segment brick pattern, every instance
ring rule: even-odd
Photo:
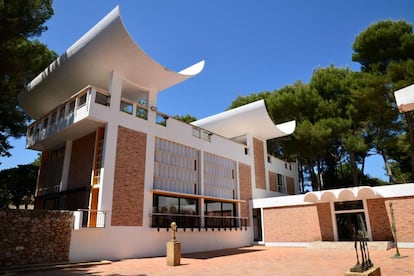
[[[73,212],[65,211],[27,210],[0,210],[0,268],[39,264],[65,262],[69,261],[69,254],[73,216]]]
[[[331,211],[330,204],[328,203],[319,203],[321,204],[316,204],[319,221],[319,225],[321,233],[322,240],[325,241],[334,241],[334,235],[333,224],[331,215]]]
[[[143,226],[143,211],[144,195],[145,173],[146,147],[147,135],[143,133],[119,126],[118,128],[117,149],[115,165],[114,188],[113,194],[112,223],[113,226]]]
[[[72,148],[68,179],[67,190],[77,189],[84,187],[89,187],[91,184],[91,179],[93,167],[94,150],[95,144],[95,139],[96,133],[94,132],[90,134],[78,139],[73,141]]]
[[[296,194],[295,191],[294,178],[287,176],[286,177],[286,183],[287,193],[288,195],[292,195]]]
[[[240,216],[245,217],[249,217],[249,201],[252,197],[252,193],[251,172],[251,168],[248,164],[239,163],[239,180],[240,194],[240,198],[241,200],[245,200],[247,202],[241,203],[241,212]],[[248,219],[248,221],[247,225],[250,226],[250,219]]]
[[[391,224],[391,217],[390,213],[389,204],[391,201],[394,212],[395,223],[397,235],[397,242],[414,242],[414,197],[403,197],[405,198],[400,198],[386,199],[385,203],[390,224]]]
[[[256,188],[262,189],[266,189],[265,169],[264,152],[264,148],[263,143],[260,139],[253,138],[254,161],[255,170]]]
[[[270,191],[277,192],[278,188],[277,177],[277,173],[269,171],[268,173],[269,179],[269,187]]]
[[[304,205],[302,206],[295,206],[275,208],[267,208],[263,209],[264,238],[265,242],[306,242],[319,241],[322,239],[318,219],[318,213],[316,205]]]
[[[367,199],[367,208],[369,216],[372,236],[373,240],[380,241],[392,240],[392,235],[390,223],[387,212],[387,209],[385,203],[386,200],[383,198],[376,199]]]

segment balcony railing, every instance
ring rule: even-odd
[[[91,86],[87,86],[87,87],[78,92],[69,99],[35,122],[28,127],[26,135],[26,147],[30,147],[37,143],[71,125],[77,121],[87,116],[90,108],[91,100],[93,98],[95,99],[95,103],[106,106],[109,106],[109,93],[107,92]]]
[[[79,210],[74,212],[74,222],[73,229],[78,230],[82,228],[103,228],[105,227],[105,223],[106,213],[107,212],[99,210],[81,209],[77,209]]]
[[[243,229],[247,230],[248,217],[220,216],[205,216],[195,215],[177,214],[155,213],[151,213],[152,221],[151,227],[159,229],[164,228],[169,229],[172,221],[176,222],[178,228],[195,230],[194,229],[202,230],[203,229],[207,230],[210,229],[213,231],[216,229],[220,231],[221,229],[225,230],[229,229],[230,230],[235,229],[233,230]]]

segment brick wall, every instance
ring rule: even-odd
[[[69,259],[69,254],[73,216],[73,212],[65,211],[27,210],[0,210],[0,268],[28,265],[67,262]]]
[[[286,190],[288,195],[293,195],[297,193],[295,193],[295,189],[294,178],[293,177],[286,176]]]
[[[330,204],[328,203],[323,203],[319,204],[316,204],[319,221],[319,225],[321,233],[322,240],[325,241],[334,241],[333,223],[332,221]]]
[[[241,212],[240,216],[245,217],[249,217],[249,199],[250,201],[252,197],[252,193],[251,172],[251,168],[248,164],[239,163],[239,178],[240,198],[241,200],[245,200],[246,202],[241,203]],[[248,225],[250,225],[250,220],[248,220]]]
[[[95,143],[95,137],[96,133],[94,132],[92,133],[74,141],[73,140],[69,172],[67,189],[69,190],[83,187],[91,185],[91,178],[92,174],[94,153]]]
[[[265,169],[264,156],[264,148],[263,143],[262,141],[255,138],[253,138],[254,159],[255,173],[256,184],[256,188],[265,189],[266,189]]]
[[[146,142],[147,138],[146,134],[123,127],[118,127],[117,151],[116,156],[113,197],[112,218],[112,226],[143,226],[143,209],[144,195],[145,173],[146,149]]]
[[[387,199],[385,202],[390,225],[391,224],[391,220],[389,207],[389,203],[392,202],[392,206],[394,211],[394,215],[397,234],[397,238],[398,242],[414,242],[414,197],[406,197],[402,198],[397,198]]]
[[[269,190],[272,191],[277,192],[278,187],[277,180],[277,174],[274,172],[269,171],[268,173],[269,177]]]
[[[264,236],[265,242],[304,242],[321,241],[321,232],[318,219],[318,211],[316,205],[303,205],[301,206],[295,206],[275,208],[267,208],[263,209],[263,214]]]
[[[385,203],[386,200],[383,197],[378,199],[367,199],[367,210],[368,210],[371,227],[372,236],[373,240],[379,241],[383,241],[392,240],[392,234],[390,225],[389,216],[387,213],[387,209]]]

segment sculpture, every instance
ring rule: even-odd
[[[172,237],[171,241],[176,242],[176,238],[177,226],[175,222],[172,222],[170,225],[171,231],[172,229],[171,233],[171,237]]]
[[[357,263],[349,270],[352,272],[363,272],[373,267],[373,263],[370,259],[368,246],[367,241],[368,240],[367,233],[366,231],[360,230],[356,231],[355,227],[353,228],[354,238],[354,246],[356,254]],[[360,261],[358,251],[358,242],[359,244],[361,259],[361,264]]]

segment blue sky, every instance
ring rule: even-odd
[[[146,52],[161,64],[175,71],[179,71],[201,60],[206,60],[205,70],[199,75],[159,94],[158,110],[171,115],[181,115],[190,114],[199,119],[225,110],[237,96],[275,90],[300,80],[308,83],[314,69],[331,65],[359,70],[359,64],[352,62],[352,45],[356,36],[374,22],[386,19],[403,19],[414,24],[414,0],[311,0],[184,0],[119,1],[107,0],[74,0],[68,1],[54,0],[54,15],[46,24],[49,28],[39,39],[51,49],[61,54],[117,5],[120,6],[122,18],[130,34],[141,47]],[[37,157],[37,152],[24,149],[24,139],[13,140],[14,149],[10,158],[0,158],[0,170],[31,162]],[[378,158],[370,158],[366,165],[366,172],[373,176],[384,178],[383,162]]]

